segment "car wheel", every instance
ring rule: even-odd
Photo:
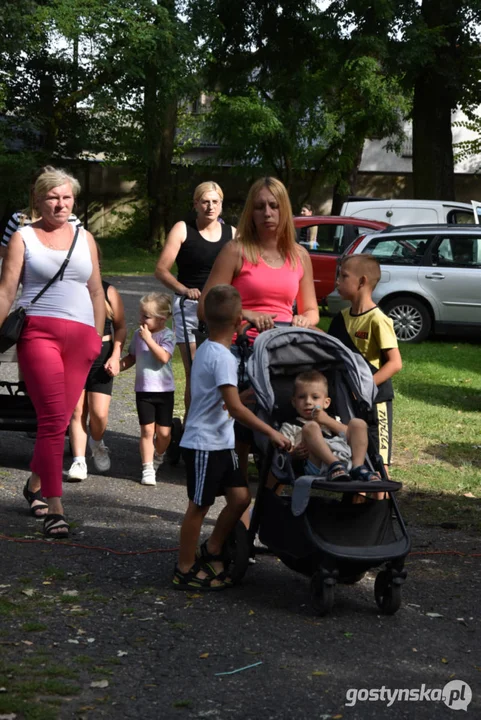
[[[403,342],[418,343],[424,340],[428,336],[431,329],[431,320],[429,312],[424,304],[420,301],[408,296],[399,296],[388,301],[382,307],[383,311],[393,320],[394,330],[398,340]]]

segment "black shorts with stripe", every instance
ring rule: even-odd
[[[237,454],[234,450],[224,450],[210,451],[182,448],[182,453],[186,467],[188,498],[198,506],[209,506],[213,505],[217,496],[225,495],[226,489],[237,487],[247,487],[247,483],[240,470]]]

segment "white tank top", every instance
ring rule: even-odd
[[[34,305],[27,307],[27,315],[67,319],[94,326],[93,308],[87,284],[93,269],[90,250],[84,228],[80,228],[78,238],[62,280],[58,278]],[[22,237],[25,247],[25,257],[23,275],[23,292],[17,304],[25,307],[55,274],[67,256],[68,250],[57,250],[51,249],[42,244],[31,226],[27,226],[18,230]],[[75,229],[69,224],[73,236]]]

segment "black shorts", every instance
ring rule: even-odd
[[[373,406],[374,424],[368,427],[369,436],[372,440],[377,454],[381,455],[384,465],[391,465],[392,439],[393,413],[392,404],[392,400],[385,401],[387,402],[378,403]]]
[[[170,427],[172,423],[174,404],[174,391],[169,392],[136,392],[136,399],[137,411],[140,425],[148,425],[154,423],[162,427]]]
[[[198,506],[210,506],[214,504],[216,496],[225,495],[226,488],[247,487],[247,483],[240,470],[237,454],[232,450],[205,451],[186,448],[182,448],[182,453],[186,467],[188,498]]]
[[[106,372],[103,366],[112,353],[113,349],[113,340],[103,341],[101,351],[99,355],[94,361],[87,377],[84,389],[88,392],[92,392],[110,395],[112,394],[113,381],[113,377]]]

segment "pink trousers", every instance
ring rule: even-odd
[[[21,338],[17,345],[18,361],[37,416],[37,437],[30,469],[40,476],[43,497],[60,497],[62,493],[62,476],[65,432],[83,388],[90,368],[101,349],[101,340],[94,327],[71,320],[33,316],[26,319]]]

